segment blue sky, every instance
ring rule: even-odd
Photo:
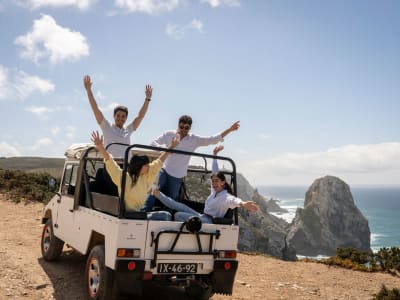
[[[153,98],[146,116],[131,142],[147,144],[166,130],[175,128],[179,115],[190,114],[194,120],[192,132],[202,135],[210,135],[221,131],[237,120],[241,120],[241,129],[225,138],[225,154],[236,161],[238,169],[254,185],[274,185],[311,184],[315,179],[328,174],[340,177],[349,184],[400,184],[400,96],[400,1],[340,0],[336,1],[202,0],[13,0],[0,0],[0,156],[62,156],[66,147],[72,143],[90,142],[90,131],[99,128],[91,111],[82,82],[83,76],[88,73],[92,78],[94,94],[106,118],[112,119],[112,108],[116,103],[126,105],[130,108],[129,122],[134,117],[143,102],[145,85],[149,83],[154,87]],[[208,147],[198,151],[209,153],[212,148]]]

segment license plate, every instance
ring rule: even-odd
[[[158,263],[158,268],[157,266],[158,273],[164,273],[183,274],[190,274],[197,273],[197,264],[195,263]]]

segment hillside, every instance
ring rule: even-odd
[[[85,299],[83,285],[83,272],[85,265],[85,257],[67,248],[58,262],[50,263],[46,262],[41,258],[40,249],[40,240],[42,227],[40,223],[43,204],[39,203],[16,204],[5,200],[4,196],[0,194],[0,241],[0,286],[0,299],[29,299],[33,300],[52,299]],[[322,264],[301,262],[288,262],[265,256],[245,254],[238,255],[239,265],[232,296],[215,295],[212,300],[289,299],[343,299],[360,300],[371,299],[374,293],[378,292],[383,283],[389,288],[399,287],[399,278],[383,273],[368,273],[327,266]],[[143,299],[154,299],[173,300],[185,299],[179,290],[148,285]]]
[[[22,170],[30,172],[34,172],[38,173],[42,172],[46,172],[57,178],[61,177],[64,164],[64,158],[54,158],[32,157],[8,157],[10,158],[0,157],[0,169],[18,170]]]

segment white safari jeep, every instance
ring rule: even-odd
[[[85,275],[85,289],[88,299],[114,299],[122,295],[141,295],[144,281],[151,281],[155,284],[177,286],[183,290],[189,298],[200,299],[208,299],[215,293],[231,294],[238,263],[236,257],[239,232],[237,210],[229,211],[225,218],[216,219],[213,224],[203,224],[196,222],[184,222],[147,220],[145,212],[129,212],[125,210],[124,199],[124,192],[119,196],[104,182],[104,163],[96,149],[91,144],[67,148],[66,159],[60,189],[44,209],[42,222],[44,226],[41,241],[42,256],[47,262],[59,258],[62,253],[64,243],[87,256]],[[164,150],[180,155],[191,155],[191,163],[181,191],[180,200],[202,213],[205,200],[209,194],[210,188],[211,159],[215,158],[223,163],[225,174],[236,194],[236,171],[234,162],[229,158],[140,145],[136,144],[127,147],[124,158],[117,160],[123,168],[122,183],[122,191],[124,191],[128,159],[131,153],[145,153],[152,159],[159,156],[159,151]]]

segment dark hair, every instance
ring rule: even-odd
[[[132,185],[133,187],[136,183],[140,175],[140,171],[144,165],[148,164],[149,162],[149,158],[145,155],[134,155],[131,159],[129,164],[127,170],[130,175],[132,179]]]
[[[228,191],[228,193],[232,194],[233,192],[231,186],[227,183],[225,175],[223,172],[219,171],[220,172],[213,173],[211,176],[211,178],[215,177],[215,176],[219,178],[221,181],[225,182],[224,187],[224,189]]]
[[[128,108],[125,106],[119,105],[115,107],[114,110],[114,115],[119,111],[125,112],[127,117],[128,115]]]
[[[182,115],[179,119],[179,122],[177,123],[180,123],[192,125],[192,118],[190,116],[186,115]]]

